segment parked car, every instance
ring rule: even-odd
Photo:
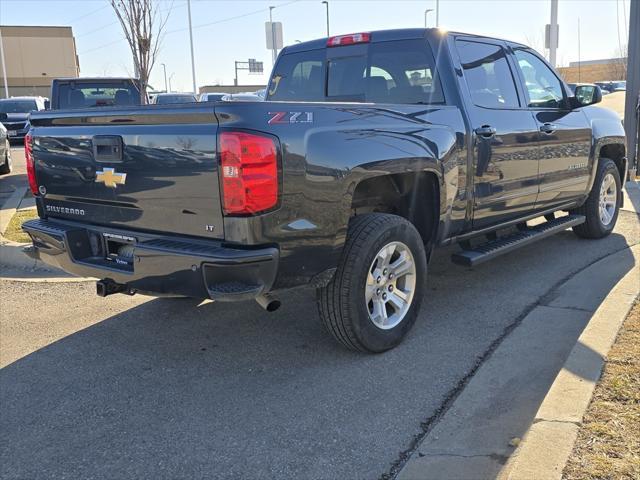
[[[128,106],[145,104],[138,79],[132,78],[64,78],[52,80],[50,109],[76,109],[115,106]]]
[[[13,97],[6,99],[0,99],[0,122],[5,126],[9,140],[12,141],[22,140],[26,134],[29,128],[29,113],[32,111],[44,110],[46,98],[37,96],[22,96],[18,97]]]
[[[200,103],[201,102],[214,102],[221,101],[224,96],[228,94],[226,93],[214,92],[208,92],[206,93],[202,93],[199,98]]]
[[[622,198],[622,181],[628,177],[624,131],[616,113],[591,105],[601,100],[594,86],[578,86],[574,95],[544,58],[525,45],[493,38],[429,29],[400,29],[338,36],[284,47],[270,77],[266,102],[226,102],[185,105],[171,109],[128,108],[90,112],[79,123],[73,111],[39,112],[32,116],[32,130],[25,144],[30,183],[41,218],[24,224],[34,243],[28,254],[79,276],[98,277],[97,292],[103,296],[119,293],[173,294],[222,301],[257,300],[267,311],[275,310],[291,288],[305,286],[316,289],[320,316],[329,333],[345,346],[359,351],[380,352],[397,346],[412,328],[424,297],[428,263],[436,246],[459,244],[451,260],[471,267],[570,227],[581,238],[600,239],[613,232]],[[530,226],[526,222],[539,216],[547,221]],[[575,242],[576,255],[588,244]]]
[[[11,173],[12,169],[12,163],[10,143],[6,129],[2,123],[0,123],[0,175]]]
[[[264,101],[264,98],[256,94],[252,93],[239,93],[235,94],[229,94],[222,97],[222,101],[231,102],[245,102]]]
[[[626,91],[626,81],[602,81],[600,82],[595,82],[601,89],[609,93],[612,93],[616,91]]]
[[[192,94],[180,93],[160,93],[155,95],[153,99],[152,104],[174,104],[193,103],[197,102],[196,96]]]

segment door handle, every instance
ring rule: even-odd
[[[492,127],[488,125],[484,125],[480,127],[475,129],[475,131],[476,135],[481,136],[487,138],[489,138],[496,134],[497,131],[496,128]]]
[[[550,134],[554,133],[557,129],[557,125],[550,123],[544,123],[541,127],[540,125],[540,130],[541,132],[546,134]]]

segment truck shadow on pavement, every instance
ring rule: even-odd
[[[617,233],[600,242],[577,241],[569,231],[483,266],[468,270],[449,264],[450,249],[441,250],[431,266],[428,292],[415,328],[402,346],[383,355],[361,355],[341,349],[323,330],[316,313],[313,291],[291,291],[276,314],[267,313],[254,303],[212,303],[200,305],[194,300],[154,299],[66,337],[15,361],[0,371],[1,430],[4,437],[0,451],[0,473],[3,478],[30,477],[165,478],[188,477],[253,478],[376,478],[398,466],[439,416],[458,394],[478,367],[552,287],[598,259],[628,247],[626,237]],[[562,330],[564,336],[538,373],[537,389],[510,405],[518,411],[513,434],[526,431],[543,397],[586,323],[577,322]],[[615,273],[620,279],[634,264],[630,254]]]

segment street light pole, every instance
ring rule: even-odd
[[[424,27],[427,28],[427,17],[428,13],[432,12],[434,10],[432,9],[426,9],[424,13]]]
[[[2,38],[1,29],[0,31],[0,59],[2,63],[3,74],[4,80],[5,98],[9,98],[8,80],[7,79],[6,64],[5,60],[3,43]]]
[[[272,12],[275,7],[270,5],[269,10],[269,16],[271,29],[272,49],[272,65],[275,65],[276,57],[277,53],[276,52],[275,31],[275,30],[272,17]]]
[[[436,0],[436,28],[439,28],[439,0]]]
[[[162,68],[163,66],[164,74],[165,92],[169,93],[168,92],[168,85],[167,80],[166,65],[163,63],[161,63]]]
[[[321,3],[325,5],[326,9],[326,29],[327,37],[331,36],[330,35],[329,20],[329,2],[325,0],[321,2]]]
[[[169,77],[168,81],[169,91],[168,93],[172,92],[171,81],[171,80],[175,74],[175,72],[173,72]]]
[[[558,0],[551,0],[551,13],[550,17],[549,40],[549,62],[552,67],[556,68],[556,55],[558,44]]]
[[[193,94],[197,93],[196,90],[196,78],[195,69],[194,54],[193,39],[192,28],[191,9],[190,4],[191,6],[190,0],[187,0],[188,14],[189,35],[190,39],[190,44],[191,62],[192,72]]]

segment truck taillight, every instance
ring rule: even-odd
[[[220,132],[219,137],[220,171],[222,188],[223,209],[225,214],[254,214],[271,209],[277,205],[278,199],[278,172],[277,149],[275,141],[271,137],[243,132]]]
[[[327,47],[333,47],[340,46],[357,44],[370,42],[370,33],[357,33],[353,34],[329,37],[327,41]]]
[[[25,161],[28,179],[29,186],[33,195],[38,195],[38,187],[35,172],[35,168],[33,154],[33,136],[28,132],[24,139],[25,151]]]

